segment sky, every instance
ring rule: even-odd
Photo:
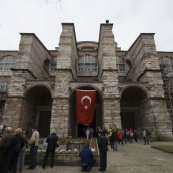
[[[105,22],[107,19],[111,23],[113,23],[113,30],[115,41],[122,50],[128,50],[133,43],[140,34],[141,33],[155,33],[155,42],[157,51],[164,51],[173,52],[173,0],[0,0],[0,50],[18,50],[20,39],[20,33],[35,33],[36,35],[48,50],[53,50],[58,46],[62,28],[61,23],[74,23],[77,41],[98,41],[99,37],[100,24]]]

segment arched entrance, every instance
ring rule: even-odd
[[[76,91],[74,90],[71,95],[70,100],[70,131],[72,136],[77,137],[85,137],[85,134],[83,133],[83,129],[88,127],[88,126],[93,128],[94,130],[94,135],[95,137],[95,133],[98,126],[102,127],[102,97],[99,91],[97,89],[96,96],[95,104],[94,117],[93,122],[90,124],[79,124],[77,123],[76,110]],[[87,90],[94,90],[95,88],[88,86],[84,86],[76,89]]]
[[[141,87],[137,86],[130,86],[128,87],[127,87],[122,91],[120,103],[121,111],[120,115],[121,117],[122,128],[126,129],[130,129],[131,128],[132,130],[137,129],[138,132],[141,132],[143,124],[142,124],[144,112],[144,104],[146,103],[142,102],[148,98],[147,91]]]
[[[47,87],[43,86],[34,86],[25,93],[25,96],[28,100],[27,104],[27,108],[30,108],[30,110],[28,110],[28,113],[32,115],[28,115],[30,118],[30,126],[37,126],[40,134],[40,137],[47,137],[50,133],[50,129],[51,113],[52,103],[52,99],[50,91]]]

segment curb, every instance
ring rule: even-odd
[[[170,151],[166,149],[162,148],[159,148],[163,146],[151,146],[151,148],[157,149],[168,153],[173,154],[173,151]]]

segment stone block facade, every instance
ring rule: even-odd
[[[70,23],[63,23],[58,47],[54,50],[48,50],[34,33],[21,33],[21,38],[18,51],[0,51],[0,93],[1,99],[0,118],[0,122],[14,128],[21,127],[26,129],[28,134],[32,126],[37,126],[43,138],[49,133],[50,129],[55,129],[63,133],[63,137],[71,136],[78,137],[83,136],[82,131],[83,125],[77,123],[76,112],[76,98],[75,89],[90,90],[96,90],[96,100],[93,123],[89,124],[96,131],[97,127],[128,128],[136,129],[140,135],[143,129],[150,129],[155,136],[160,135],[170,137],[172,133],[172,120],[167,105],[169,98],[164,88],[165,81],[159,61],[166,57],[173,58],[173,52],[157,52],[153,33],[141,33],[132,45],[127,51],[121,51],[114,39],[114,35],[112,31],[113,25],[108,23],[100,25],[99,42],[83,41],[85,42],[77,42],[74,24]]]

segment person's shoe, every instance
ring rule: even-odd
[[[87,167],[86,170],[87,172],[91,172],[91,168]]]
[[[29,167],[26,169],[33,169],[35,168]]]
[[[45,169],[45,166],[42,166],[43,169]]]
[[[103,170],[101,169],[98,170],[101,172],[103,172]]]

